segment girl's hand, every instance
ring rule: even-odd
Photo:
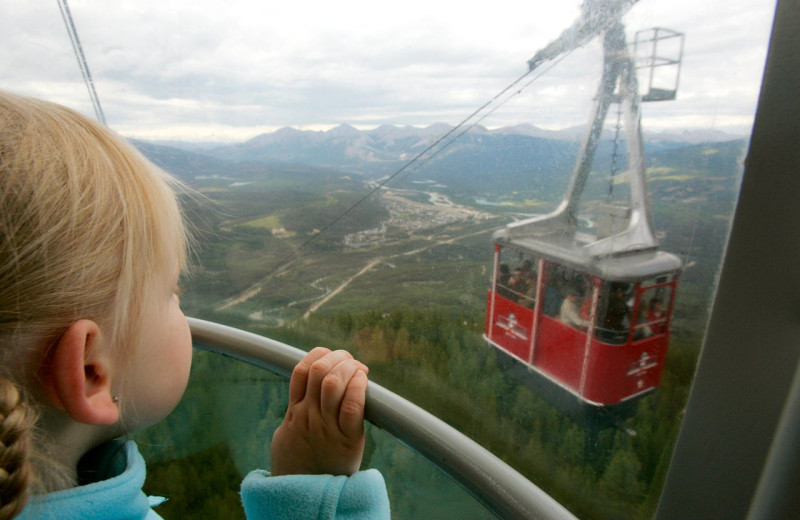
[[[343,350],[333,351],[319,346],[310,352],[295,367],[290,382],[288,410],[283,422],[275,432],[271,446],[271,474],[275,476],[291,474],[317,474],[350,475],[359,470],[365,445],[364,412],[368,368]]]

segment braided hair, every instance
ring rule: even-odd
[[[16,386],[7,379],[0,377],[0,520],[9,520],[15,517],[24,507],[27,501],[29,485],[31,480],[30,447],[30,435],[33,422],[33,415]]]

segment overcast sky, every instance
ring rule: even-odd
[[[208,0],[70,0],[69,5],[109,126],[126,135],[146,139],[241,140],[286,126],[304,129],[326,129],[344,122],[365,129],[384,124],[424,126],[437,122],[457,124],[527,71],[527,60],[573,22],[579,13],[580,0],[496,0],[480,2],[425,0],[378,2],[371,0],[310,1]],[[629,39],[639,29],[661,26],[687,33],[677,101],[645,104],[642,124],[649,130],[715,129],[741,134],[750,132],[775,4],[768,0],[641,0],[624,19]],[[57,101],[93,116],[91,105],[56,0],[6,0],[0,3],[0,88]],[[526,123],[546,128],[561,128],[585,123],[599,73],[599,44],[595,42],[566,58],[481,122],[491,128]]]

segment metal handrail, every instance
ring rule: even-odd
[[[480,445],[434,416],[394,393],[371,381],[368,386],[365,416],[368,421],[390,434],[410,448],[427,459],[452,478],[491,511],[503,519],[578,520],[567,509],[511,467]],[[295,365],[305,355],[304,351],[277,341],[238,329],[189,317],[193,340],[198,348],[218,353],[262,368],[282,377],[289,378]]]

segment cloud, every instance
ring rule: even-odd
[[[128,135],[149,138],[239,139],[284,126],[324,128],[343,123],[359,125],[457,123],[526,72],[526,61],[576,19],[581,2],[501,0],[489,3],[413,1],[387,3],[359,0],[328,2],[193,1],[133,0],[99,4],[88,0],[71,0],[70,5],[109,125]],[[687,32],[678,101],[644,109],[648,122],[663,128],[694,124],[745,129],[751,122],[763,66],[772,8],[743,0],[641,0],[625,18],[629,35],[637,28],[659,25]],[[28,2],[0,6],[0,44],[9,51],[0,66],[0,87],[59,101],[91,115],[91,106],[56,3]],[[498,126],[526,123],[552,128],[584,123],[599,74],[599,45],[593,43],[571,55],[487,118],[483,125]]]

